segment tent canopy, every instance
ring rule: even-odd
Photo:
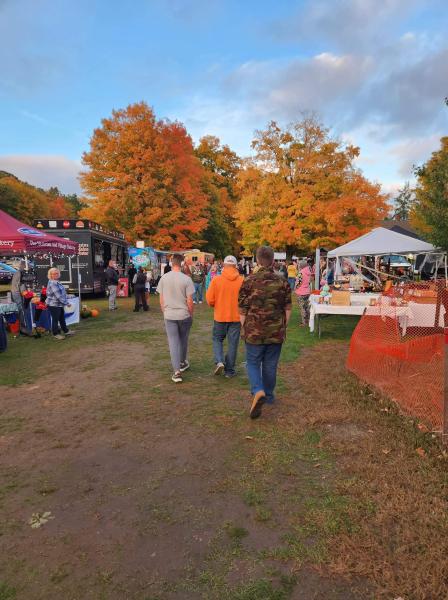
[[[10,256],[24,254],[39,254],[44,253],[58,255],[63,254],[70,255],[74,255],[78,254],[78,243],[40,231],[22,223],[0,209],[0,256]]]
[[[437,249],[432,245],[424,241],[407,236],[382,227],[378,227],[360,237],[337,248],[328,252],[327,257],[374,256],[394,254],[422,254],[426,253],[437,252]]]

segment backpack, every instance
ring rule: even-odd
[[[138,272],[137,275],[136,280],[136,284],[139,285],[145,285],[147,280],[146,275],[144,272]]]
[[[192,272],[192,279],[194,283],[202,283],[203,281],[203,274],[201,269],[197,267],[195,267]]]

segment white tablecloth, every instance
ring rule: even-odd
[[[311,332],[313,332],[315,327],[315,315],[327,314],[328,315],[346,315],[359,316],[363,314],[366,307],[370,305],[370,300],[373,299],[377,300],[380,296],[380,294],[352,293],[350,297],[351,299],[351,306],[342,306],[327,304],[319,304],[319,295],[310,295],[310,314],[309,327]]]

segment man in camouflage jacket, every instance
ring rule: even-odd
[[[247,370],[253,396],[250,412],[250,417],[254,419],[260,416],[262,407],[265,402],[272,404],[275,398],[274,393],[278,363],[280,356],[282,345],[286,336],[286,329],[291,313],[291,290],[287,280],[273,271],[274,255],[272,248],[263,245],[257,251],[257,262],[260,266],[259,270],[244,281],[239,294],[239,306],[242,335],[246,345]]]

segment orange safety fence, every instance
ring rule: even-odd
[[[362,380],[379,390],[396,402],[404,411],[416,417],[433,430],[442,430],[444,409],[444,343],[445,305],[448,309],[447,292],[444,283],[413,283],[401,284],[382,294],[374,306],[368,306],[355,329],[351,340],[347,368]]]

